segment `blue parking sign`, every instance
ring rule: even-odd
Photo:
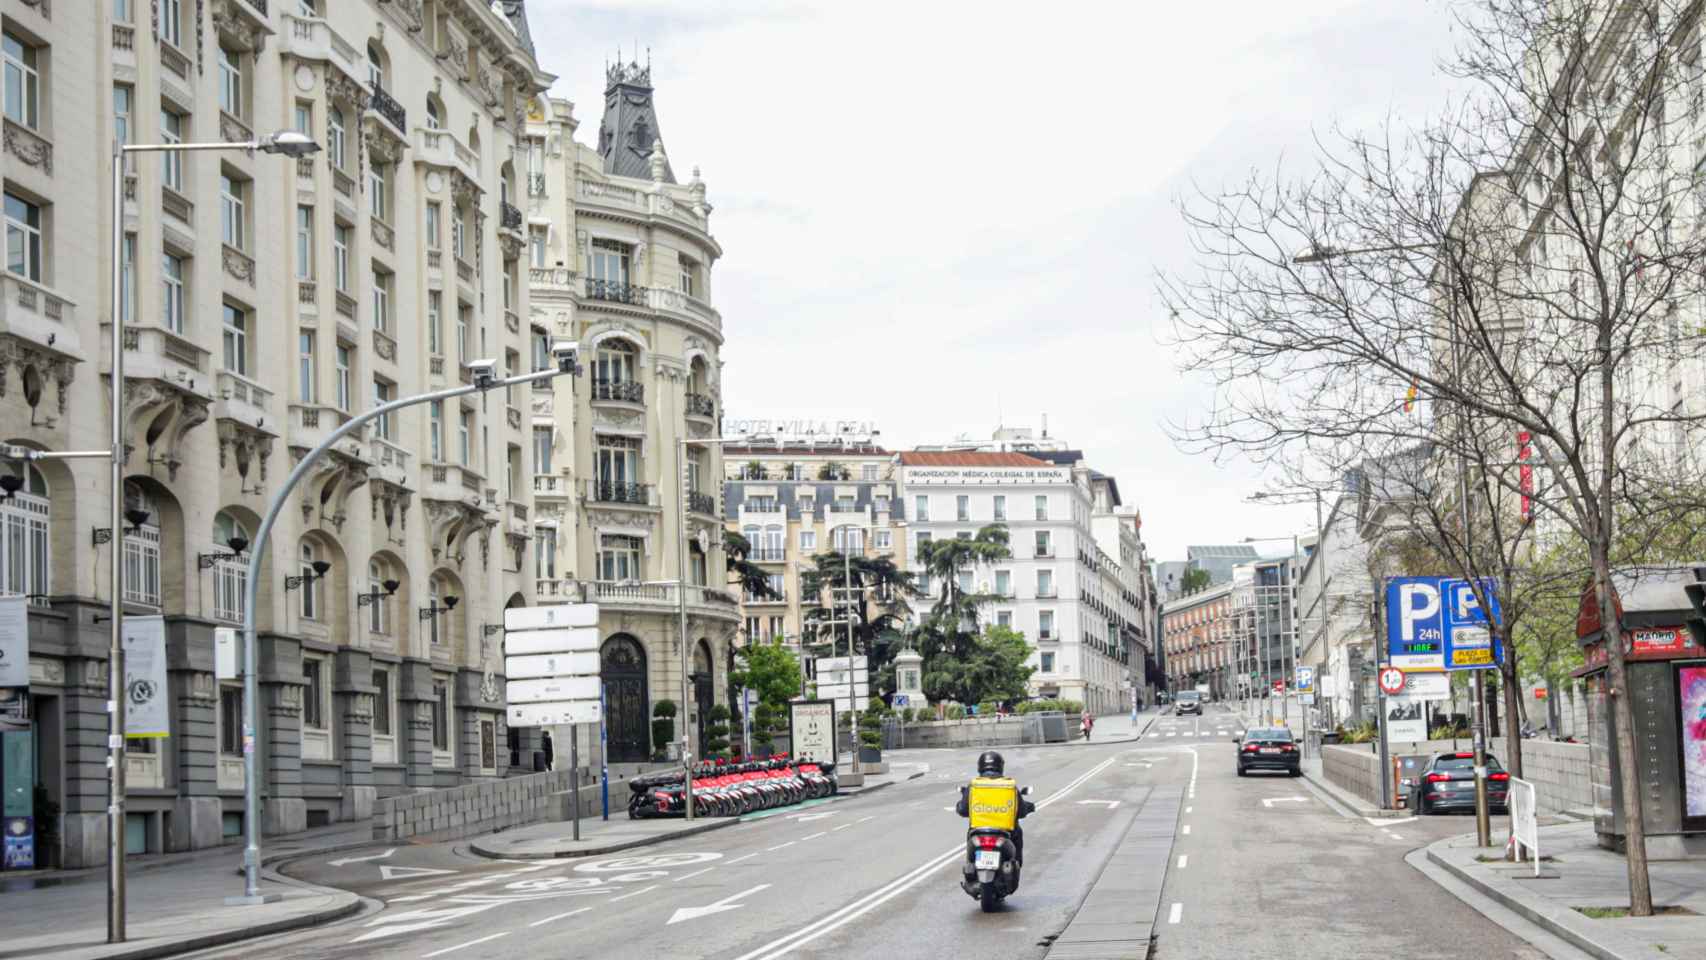
[[[1482,577],[1480,587],[1491,610],[1483,610],[1476,598],[1474,586],[1467,580],[1450,580],[1443,583],[1446,647],[1445,666],[1446,670],[1489,669],[1503,663],[1503,646],[1492,641],[1491,626],[1502,625],[1502,612],[1499,605],[1496,580]]]
[[[1407,671],[1429,671],[1491,668],[1503,662],[1503,646],[1492,643],[1491,626],[1502,624],[1495,579],[1487,578],[1479,580],[1491,611],[1481,609],[1469,580],[1443,577],[1399,577],[1386,580],[1386,599],[1388,634],[1388,663]]]

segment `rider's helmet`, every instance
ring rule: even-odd
[[[980,776],[999,777],[1004,775],[1004,760],[1000,753],[993,751],[984,751],[977,760],[977,770]]]

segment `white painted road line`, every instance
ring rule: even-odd
[[[425,960],[493,940],[508,935],[508,931],[489,935],[475,940],[422,955],[422,960]]]
[[[1178,859],[1178,863],[1177,865],[1179,869],[1183,869],[1187,867],[1188,861],[1188,855],[1181,855]]]
[[[801,843],[807,841],[820,837],[825,836],[828,831],[821,831],[819,832],[799,839]]]
[[[656,889],[658,885],[653,885],[628,893],[618,897],[611,898],[608,902],[612,903],[638,896]]]
[[[870,815],[853,822],[857,824],[863,823],[873,819],[874,819],[874,815]]]
[[[767,849],[767,852],[773,852],[793,845],[798,841],[788,841],[786,842]]]
[[[677,878],[673,878],[673,882],[681,882],[703,874],[715,868],[713,865],[712,867],[706,867],[697,871]]]
[[[1181,922],[1182,916],[1182,903],[1175,902],[1171,906],[1168,921],[1169,924],[1177,924]]]
[[[1188,805],[1185,809],[1185,814],[1189,814],[1193,812],[1194,808]]]
[[[584,907],[579,909],[545,918],[541,920],[530,923],[529,927],[536,927],[544,924],[574,916],[588,911],[592,907]]]
[[[853,824],[849,823],[840,825],[834,828],[831,832],[837,832],[852,826]]]
[[[731,865],[757,856],[759,852],[753,852],[735,859],[727,862],[727,865]]]
[[[1191,835],[1191,825],[1187,824],[1182,827],[1182,835]]]

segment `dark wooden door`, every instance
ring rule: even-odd
[[[605,712],[607,728],[609,761],[614,762],[642,762],[650,758],[649,703],[645,653],[640,644],[629,635],[619,634],[606,641],[602,648],[601,665],[606,697]]]

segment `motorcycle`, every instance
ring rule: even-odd
[[[974,792],[968,801],[971,823],[966,836],[966,858],[962,868],[962,890],[979,902],[983,912],[993,912],[1001,901],[1018,889],[1021,870],[1017,847],[1013,839],[1018,820],[1036,808],[1025,798],[1030,792],[1029,786],[1014,792],[1008,780],[1007,795],[1010,799],[991,804]],[[983,815],[995,813],[994,821],[1002,820],[1002,813],[1012,827],[992,825]]]

